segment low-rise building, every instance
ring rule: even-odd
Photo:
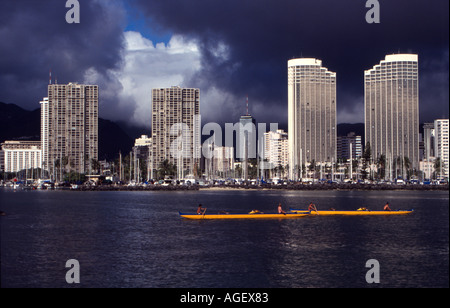
[[[1,146],[3,154],[3,160],[4,172],[8,173],[18,172],[22,170],[31,169],[42,168],[42,162],[41,141],[5,141]]]

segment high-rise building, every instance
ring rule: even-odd
[[[441,176],[441,178],[447,178],[448,180],[449,174],[449,119],[439,119],[434,121],[435,139],[435,152],[436,158],[440,158],[440,168],[439,173]]]
[[[303,164],[307,165],[313,161],[320,163],[331,162],[336,161],[336,73],[330,71],[326,68],[322,66],[322,61],[317,59],[309,58],[301,58],[288,61],[288,120],[289,142],[289,178],[296,179],[301,176],[298,172]]]
[[[288,134],[284,130],[280,129],[276,131],[271,131],[264,133],[264,158],[270,163],[273,168],[281,166],[285,169],[289,163],[288,158]]]
[[[431,179],[434,171],[435,156],[434,153],[435,148],[434,144],[435,128],[434,122],[432,123],[424,123],[423,128],[423,133],[422,137],[419,141],[419,154],[420,158],[419,167],[420,171],[422,171],[422,175],[424,179]]]
[[[357,136],[354,132],[350,132],[347,136],[337,136],[337,158],[346,160],[353,159],[357,159],[362,157],[362,145],[361,136]],[[351,146],[351,151],[350,149]]]
[[[380,155],[385,155],[386,159],[390,161],[400,160],[404,161],[406,157],[410,162],[413,169],[419,169],[419,88],[418,55],[412,54],[387,55],[382,61],[371,69],[365,71],[365,136],[366,144],[370,143],[372,157],[375,161]]]
[[[4,151],[0,148],[0,172],[5,172],[5,164],[4,166],[5,160],[5,155]]]
[[[237,157],[242,161],[243,178],[245,181],[248,180],[249,162],[247,161],[251,158],[257,158],[257,139],[256,120],[248,113],[240,117],[239,128],[239,137],[237,141]]]
[[[240,117],[239,124],[240,124],[239,128],[239,132],[237,140],[237,152],[236,157],[243,161],[247,158],[257,158],[257,138],[256,119],[249,114]]]
[[[178,178],[182,178],[188,175],[193,175],[195,168],[199,165],[201,154],[200,101],[200,90],[192,88],[183,88],[176,86],[170,88],[152,89],[152,153],[152,170],[157,170],[163,161],[167,160],[171,163],[177,165],[178,171]]]
[[[42,161],[42,165],[45,170],[49,170],[48,162],[49,162],[48,150],[49,144],[48,137],[49,139],[49,125],[48,120],[49,122],[48,105],[48,97],[46,97],[40,102],[41,108],[41,141]]]
[[[50,84],[48,87],[48,97],[41,101],[41,140],[43,155],[43,168],[50,172],[51,176],[61,179],[61,170],[72,171],[85,174],[91,172],[92,160],[98,160],[98,103],[99,101],[97,85],[83,85],[75,83],[67,84]]]
[[[152,139],[145,135],[141,135],[141,137],[135,140],[134,148],[133,146],[132,151],[132,159],[134,179],[137,183],[141,178],[142,180],[142,175],[140,174],[143,164],[147,167],[145,174],[143,174],[147,180],[150,179],[151,163],[151,159]]]
[[[424,123],[423,128],[424,133],[423,134],[423,153],[421,153],[421,157],[419,157],[423,160],[429,160],[432,156],[434,160],[434,152],[435,148],[434,144],[435,126],[434,122],[432,123]]]
[[[149,157],[150,157],[152,145],[152,138],[150,138],[146,135],[141,135],[141,137],[135,140],[135,145],[134,143],[133,151],[138,160],[139,159],[143,160],[146,162],[150,161]]]

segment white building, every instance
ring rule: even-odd
[[[135,139],[135,143],[132,152],[133,157],[132,159],[134,179],[137,182],[142,179],[142,175],[140,174],[141,170],[140,166],[145,163],[147,167],[146,176],[147,179],[150,179],[151,175],[152,165],[151,153],[152,145],[152,138],[148,137],[148,135],[141,135],[141,138]]]
[[[150,138],[146,135],[141,135],[141,137],[137,139],[135,139],[135,147],[140,146],[152,146],[152,138]]]
[[[441,167],[442,173],[440,170],[441,177],[448,178],[449,174],[449,119],[439,119],[434,121],[435,139],[435,154],[436,158],[440,158],[441,162]]]
[[[288,120],[289,142],[289,178],[294,179],[299,178],[301,175],[297,173],[302,164],[307,165],[313,161],[317,163],[336,162],[336,73],[330,71],[326,68],[322,66],[322,61],[314,58],[301,58],[288,61]]]
[[[284,169],[289,163],[288,138],[288,134],[284,130],[280,129],[275,132],[271,131],[264,133],[264,157],[273,167],[277,167],[281,165]]]
[[[370,144],[373,158],[377,159],[382,153],[389,160],[403,159],[407,157],[412,164],[413,169],[419,169],[419,87],[418,54],[395,54],[388,55],[378,64],[371,69],[365,71],[365,142]]]
[[[23,170],[32,169],[42,168],[42,162],[41,141],[6,141],[2,145],[2,150],[4,154],[4,172],[12,172],[10,173],[18,172]]]
[[[41,141],[42,161],[44,162],[48,162],[49,160],[49,101],[48,97],[46,97],[40,102],[41,108]],[[45,163],[42,164],[45,166]]]
[[[423,178],[426,179],[432,179],[435,169],[434,167],[435,163],[435,159],[434,157],[430,157],[426,160],[424,160],[420,161],[420,169],[423,173]]]

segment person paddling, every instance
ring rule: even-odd
[[[308,210],[308,211],[312,212],[311,211],[319,212],[318,211],[316,207],[316,205],[311,202],[309,205]]]
[[[386,202],[385,206],[384,207],[384,211],[392,211],[389,206],[389,202]]]
[[[286,215],[286,213],[284,210],[283,212],[282,205],[283,204],[279,203],[278,208],[278,212],[279,214],[283,214]]]
[[[203,209],[202,206],[202,204],[199,204],[197,211],[197,212],[198,215],[202,215],[206,212],[206,208]]]

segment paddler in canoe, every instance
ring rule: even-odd
[[[384,211],[393,211],[390,209],[389,202],[386,202],[385,206],[384,207]]]
[[[282,214],[286,215],[286,212],[282,209],[282,205],[283,204],[279,203],[278,208],[278,214]]]
[[[318,213],[318,211],[316,205],[311,202],[308,207],[308,211],[314,211]]]
[[[199,204],[197,211],[197,214],[200,215],[204,215],[207,209],[202,207],[202,204]]]

